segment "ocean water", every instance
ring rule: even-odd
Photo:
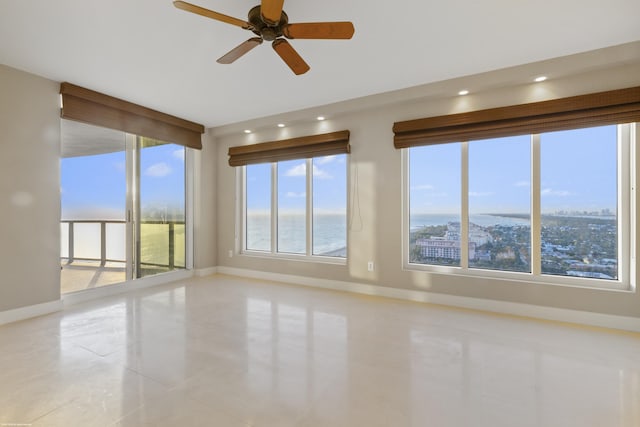
[[[483,227],[499,225],[508,226],[530,226],[530,220],[527,218],[521,218],[483,214],[469,215],[470,222]],[[450,222],[460,222],[460,216],[448,214],[413,214],[410,218],[410,228],[412,231],[425,226],[444,225]]]
[[[338,214],[315,214],[313,220],[313,255],[346,256],[346,216]],[[304,254],[306,250],[306,222],[304,214],[283,214],[278,217],[278,251],[287,253]],[[270,251],[271,245],[270,215],[262,213],[255,214],[249,213],[247,217],[247,249],[254,250]]]

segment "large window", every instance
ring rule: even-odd
[[[271,171],[272,169],[271,164],[265,163],[250,166],[246,168],[245,175],[246,188],[245,213],[245,231],[246,237],[245,248],[249,250],[267,251],[271,251]]]
[[[555,283],[590,284],[594,286],[627,287],[629,282],[631,172],[632,158],[631,151],[632,125],[611,125],[521,136],[412,147],[406,150],[408,170],[406,184],[408,193],[407,264],[415,268],[439,268],[453,266],[468,274],[525,274],[537,280]]]
[[[263,253],[297,256],[316,256],[338,258],[346,258],[346,207],[347,203],[346,190],[346,153],[306,159],[290,160],[271,163],[253,164],[244,167],[244,243],[243,248],[244,252]]]
[[[409,185],[410,245],[409,262],[414,263],[427,263],[437,265],[459,266],[461,257],[460,238],[461,216],[461,169],[460,156],[461,144],[453,143],[433,146],[428,150],[411,150],[409,169]]]
[[[186,222],[186,150],[183,146],[67,120],[62,120],[61,199],[61,290],[65,293],[103,286],[187,267]]]
[[[619,156],[617,130],[616,125],[595,128],[583,129],[542,134],[540,138],[541,162],[541,213],[542,273],[550,274],[607,279],[618,279],[619,249],[618,182]]]
[[[531,236],[530,217],[531,194],[529,182],[530,178],[531,145],[529,136],[518,136],[497,139],[474,141],[468,144],[468,194],[469,228],[468,233],[469,249],[469,267],[496,270],[531,272],[530,255]]]

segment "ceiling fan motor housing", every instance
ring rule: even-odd
[[[288,15],[282,10],[280,21],[275,25],[270,25],[265,22],[264,21],[261,15],[261,6],[259,5],[251,9],[248,14],[248,21],[253,27],[251,30],[257,35],[261,36],[265,41],[272,41],[279,37],[283,37],[283,27],[288,24]]]

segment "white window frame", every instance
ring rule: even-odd
[[[540,151],[540,134],[531,134],[531,273],[473,268],[468,267],[468,177],[468,142],[461,142],[461,255],[460,266],[445,266],[413,263],[409,263],[410,247],[410,217],[409,148],[402,149],[402,167],[403,269],[469,277],[501,279],[517,282],[522,282],[573,287],[582,287],[616,291],[635,291],[636,201],[636,166],[638,162],[636,146],[640,132],[640,123],[618,125],[617,139],[618,179],[618,279],[612,280],[541,274],[541,250]]]
[[[265,258],[282,259],[341,265],[347,265],[349,242],[348,225],[346,231],[345,242],[347,249],[347,257],[332,257],[313,254],[313,158],[301,159],[306,162],[306,175],[305,179],[306,203],[305,217],[306,235],[305,254],[300,254],[284,252],[278,252],[278,181],[277,162],[270,162],[271,170],[271,244],[270,251],[251,250],[246,248],[247,236],[246,232],[247,228],[246,203],[247,198],[246,189],[246,166],[236,167],[236,181],[238,197],[236,211],[236,217],[242,219],[238,222],[239,228],[236,232],[236,252],[242,255]],[[349,212],[349,156],[345,156],[346,180],[345,184],[347,188],[345,204],[345,220],[348,224]]]

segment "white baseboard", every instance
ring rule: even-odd
[[[59,311],[63,309],[63,303],[61,299],[54,301],[38,304],[28,306],[9,310],[0,312],[0,325],[14,322],[30,318],[48,314]]]
[[[65,306],[68,306],[96,299],[128,292],[155,286],[167,284],[180,280],[188,279],[194,276],[194,270],[178,270],[165,273],[137,279],[121,283],[67,294],[62,297]]]
[[[219,271],[217,267],[208,267],[210,268],[196,269],[193,274],[197,277],[203,277],[215,274]]]
[[[613,315],[583,311],[493,300],[458,296],[394,288],[365,284],[274,273],[220,266],[216,269],[218,273],[250,278],[260,279],[327,289],[345,291],[361,294],[378,296],[464,308],[527,317],[622,330],[640,332],[640,318]]]
[[[0,325],[14,322],[62,310],[64,307],[88,301],[132,291],[171,283],[176,281],[188,279],[194,276],[194,270],[178,270],[112,285],[70,293],[62,296],[61,300],[14,309],[0,312]],[[214,274],[214,271],[208,274]]]

